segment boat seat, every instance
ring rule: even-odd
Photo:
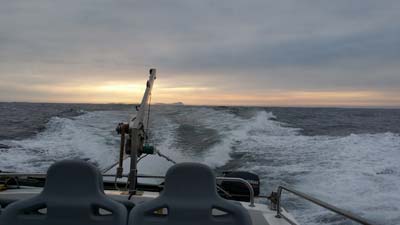
[[[64,160],[54,164],[48,169],[46,182],[43,191],[38,195],[32,198],[15,202],[7,206],[2,213],[0,223],[0,225],[126,225],[127,221],[127,209],[121,204],[107,197],[104,192],[102,176],[99,170],[94,166],[82,160]]]
[[[159,197],[155,199],[137,206],[130,213],[128,225],[251,225],[251,219],[248,212],[243,206],[232,203],[224,199],[218,195],[216,187],[216,178],[213,172],[208,166],[197,163],[182,163],[173,166],[167,172],[165,180],[165,186]],[[215,215],[214,211],[218,211],[220,215]]]

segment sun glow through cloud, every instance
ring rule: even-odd
[[[227,89],[217,85],[204,86],[186,85],[174,86],[172,80],[164,81],[157,79],[153,91],[153,102],[166,103],[183,102],[190,105],[239,105],[262,106],[368,106],[372,104],[378,106],[395,105],[399,103],[398,96],[394,93],[385,93],[377,91],[299,91],[294,90],[290,91],[265,90],[261,91],[241,91],[236,93],[232,90]],[[4,83],[0,84],[0,88],[12,87],[23,92],[28,92],[42,93],[47,98],[32,98],[30,99],[25,96],[21,99],[16,98],[15,101],[28,99],[30,101],[48,102],[97,103],[135,103],[139,102],[145,89],[145,80],[137,81],[109,81],[86,84],[73,83],[67,84],[55,84],[51,85],[37,84],[27,85],[15,83]]]

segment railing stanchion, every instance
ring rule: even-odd
[[[277,218],[281,218],[281,200],[282,188],[283,187],[279,186],[277,192],[277,204],[276,209],[277,213],[275,217]]]

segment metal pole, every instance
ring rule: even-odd
[[[365,219],[350,212],[344,210],[325,202],[313,197],[299,191],[282,186],[279,186],[278,189],[277,209],[277,213],[276,217],[279,218],[284,217],[287,221],[288,219],[281,214],[281,210],[280,206],[282,190],[285,190],[293,194],[313,203],[333,212],[343,216],[349,219],[364,225],[373,225],[373,224]]]
[[[35,177],[46,178],[48,174],[44,173],[0,173],[0,177]],[[138,174],[137,177],[144,178],[158,178],[163,179],[166,177],[164,176],[156,176],[150,175]],[[115,174],[102,174],[103,177],[114,177],[117,175]],[[122,177],[129,177],[129,174],[122,174]]]
[[[0,177],[21,177],[25,176],[34,177],[46,177],[47,174],[45,173],[16,173],[10,172],[12,173],[0,173]]]
[[[277,213],[275,217],[277,218],[281,218],[281,200],[282,188],[283,187],[279,186],[277,192]]]
[[[129,185],[129,193],[131,194],[135,194],[136,183],[137,179],[137,168],[138,152],[140,152],[140,149],[143,143],[144,142],[139,139],[141,139],[138,128],[133,128],[131,131],[131,152],[130,156],[131,160],[130,165],[130,170],[128,179]]]
[[[120,149],[119,160],[117,169],[116,174],[117,174],[116,176],[117,178],[121,178],[122,177],[123,169],[123,164],[125,141],[125,132],[124,125],[121,125],[121,134],[120,145]]]
[[[134,118],[131,119],[129,126],[130,130],[131,142],[131,151],[130,156],[131,160],[130,165],[130,170],[128,179],[129,185],[129,194],[135,194],[136,183],[137,179],[137,173],[138,173],[137,169],[138,155],[140,155],[142,151],[143,147],[144,140],[146,136],[145,132],[147,131],[147,120],[146,122],[147,117],[146,113],[148,113],[149,101],[154,81],[156,78],[156,69],[150,69],[150,75],[148,80],[146,84],[146,88],[139,110]]]

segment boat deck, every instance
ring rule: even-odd
[[[241,204],[248,211],[251,217],[253,225],[292,225],[282,218],[276,218],[276,211],[270,209],[268,205],[256,203],[252,208],[248,202],[241,202],[237,201],[234,203]],[[115,191],[105,191],[108,196],[113,199],[125,205],[129,208],[130,206],[139,205],[151,200],[157,197],[159,193],[153,192],[138,192],[138,194],[133,196],[129,201],[127,192]],[[33,197],[41,192],[43,188],[22,187],[19,189],[10,189],[0,192],[0,199],[2,204],[29,198]],[[291,214],[282,208],[282,215],[293,221],[296,221]]]

